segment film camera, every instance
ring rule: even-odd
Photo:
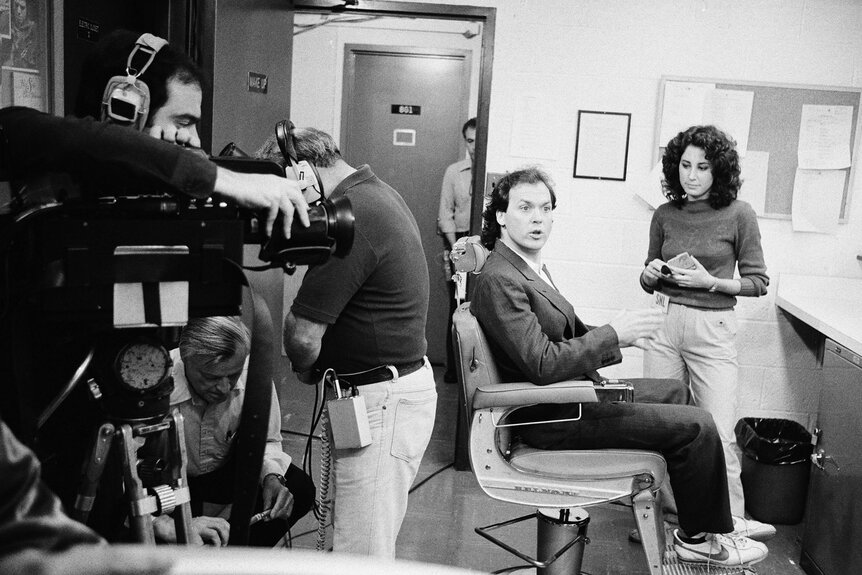
[[[108,508],[100,518],[93,516],[106,489],[102,476],[116,470],[124,479],[114,491],[130,500],[129,523],[136,539],[150,542],[153,533],[148,514],[170,511],[179,506],[177,533],[189,531],[188,493],[184,478],[182,427],[168,409],[173,384],[169,349],[177,344],[181,327],[194,317],[241,314],[245,277],[242,271],[244,244],[261,243],[260,259],[270,267],[310,265],[349,253],[353,238],[353,218],[349,201],[323,202],[311,209],[308,229],[295,220],[290,240],[285,238],[278,222],[272,238],[261,237],[254,216],[230,204],[174,197],[156,192],[138,195],[102,193],[47,184],[47,193],[14,192],[6,211],[0,215],[0,337],[4,343],[0,352],[0,385],[2,418],[41,457],[45,480],[80,520],[88,522],[108,538],[117,524]],[[135,441],[156,434],[166,434],[174,453],[154,476],[135,456]],[[242,160],[214,158],[215,162],[235,171],[285,173],[275,162]],[[107,456],[113,444],[122,461],[112,466]],[[270,354],[271,346],[252,347],[252,364],[257,349]],[[253,404],[250,384],[243,410]],[[240,488],[255,494],[255,481]],[[76,471],[84,461],[83,486]],[[253,342],[259,327],[256,309]]]
[[[283,232],[283,215],[279,215],[274,225],[272,237],[262,238],[257,227],[251,221],[252,227],[246,229],[247,236],[259,240],[261,245],[259,259],[270,264],[270,267],[281,267],[290,274],[297,265],[313,265],[325,262],[330,256],[343,257],[352,249],[354,220],[349,200],[343,196],[330,200],[323,200],[312,204],[308,213],[310,222],[309,228],[303,227],[295,218],[291,228],[291,237],[286,239]],[[250,158],[240,155],[222,155],[211,159],[218,164],[233,171],[248,173],[271,173],[284,177],[286,169],[274,162]]]

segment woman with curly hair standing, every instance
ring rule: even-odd
[[[745,503],[740,476],[740,461],[735,446],[738,368],[735,340],[737,325],[734,309],[737,296],[757,297],[765,294],[768,283],[756,214],[749,204],[736,198],[741,184],[739,158],[733,140],[714,126],[692,126],[669,141],[663,159],[663,191],[669,201],[658,208],[652,218],[646,266],[640,277],[641,286],[649,293],[658,292],[666,314],[664,326],[644,354],[644,378],[679,378],[689,383],[696,404],[712,413],[724,445],[730,500],[735,530],[741,535],[763,540],[776,534],[772,526],[744,518]],[[673,258],[687,252],[691,257]]]

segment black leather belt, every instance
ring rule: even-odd
[[[392,380],[395,376],[400,377],[408,375],[420,369],[424,364],[424,359],[403,364],[385,365],[376,367],[365,371],[352,374],[338,374],[339,379],[351,385],[359,386],[388,381]],[[394,372],[389,368],[394,368]]]

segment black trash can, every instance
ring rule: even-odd
[[[813,450],[810,433],[801,425],[791,420],[764,418],[744,418],[739,420],[735,428],[737,442],[743,453],[741,465],[741,475],[747,510],[755,520],[775,524],[797,524],[803,520],[810,472],[810,456]]]

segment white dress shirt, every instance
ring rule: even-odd
[[[188,462],[187,469],[188,475],[194,477],[214,471],[222,466],[229,453],[238,429],[245,391],[245,386],[248,370],[248,358],[238,381],[228,399],[220,403],[210,404],[203,400],[188,383],[179,350],[175,349],[171,353],[173,364],[174,389],[170,398],[170,405],[178,407],[184,419],[184,431]],[[285,474],[291,462],[291,457],[283,451],[282,445],[280,408],[274,385],[272,385],[272,398],[266,444],[261,472],[261,480],[270,473]]]

